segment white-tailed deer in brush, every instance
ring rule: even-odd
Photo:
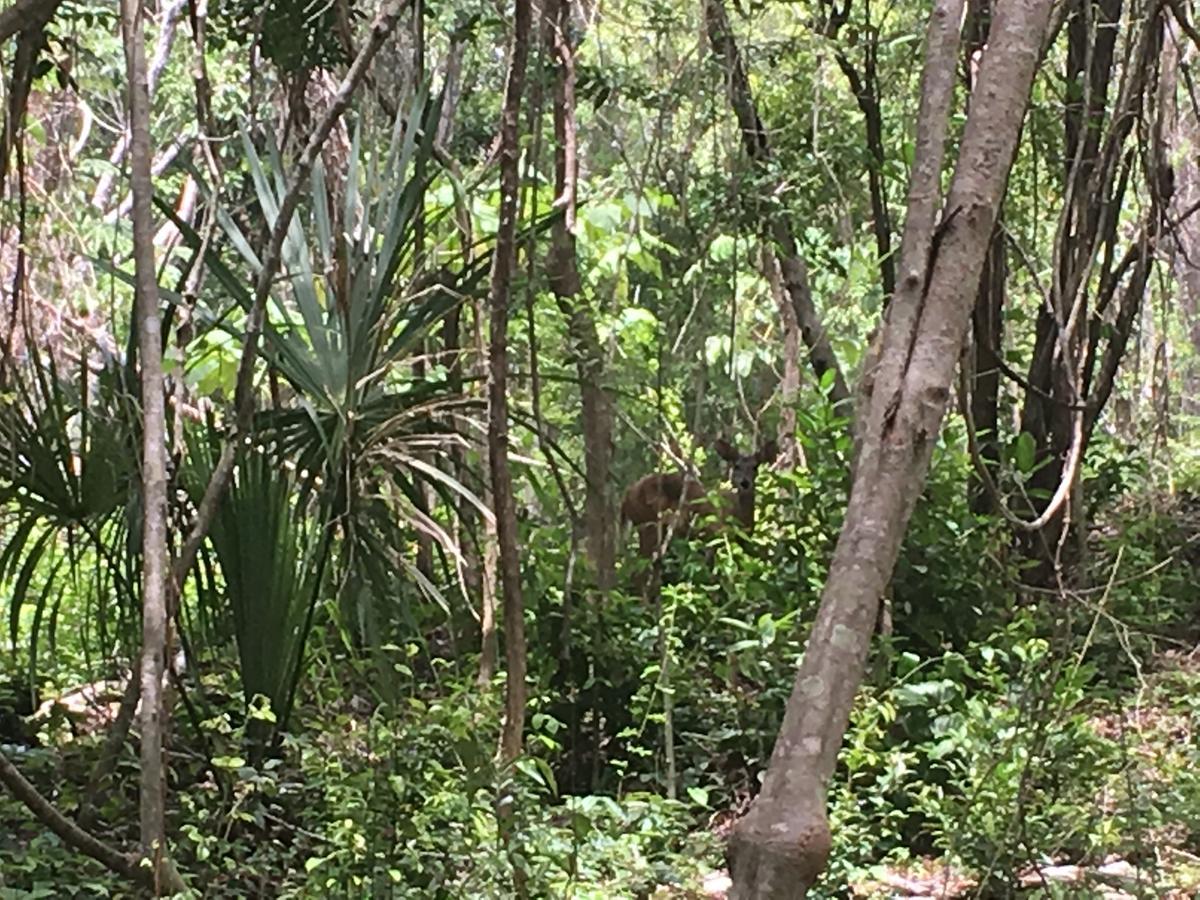
[[[715,504],[708,499],[708,491],[698,480],[681,472],[648,474],[632,484],[625,493],[621,508],[622,519],[629,522],[637,529],[639,541],[638,552],[644,558],[652,558],[660,546],[668,527],[674,535],[689,536],[693,519],[711,517],[712,521],[702,532],[707,538],[718,532],[728,520],[734,519],[747,534],[754,529],[757,473],[759,466],[776,458],[778,451],[775,441],[768,441],[751,454],[741,454],[729,441],[718,439],[713,446],[719,456],[729,464],[732,490],[722,490]]]

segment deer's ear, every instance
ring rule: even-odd
[[[720,457],[726,461],[732,463],[738,459],[738,453],[735,447],[729,441],[722,437],[714,441],[713,448]]]
[[[764,464],[773,461],[778,455],[778,445],[776,441],[772,439],[761,445],[756,454],[756,457],[759,464]]]

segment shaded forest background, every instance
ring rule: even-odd
[[[2,896],[412,897],[965,896],[1194,896],[1200,888],[1200,625],[1196,570],[1200,562],[1200,125],[1194,9],[1179,0],[694,1],[400,2],[14,0],[0,11],[0,614],[0,892]]]

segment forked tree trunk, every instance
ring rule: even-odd
[[[150,861],[157,883],[168,869],[165,827],[165,775],[162,741],[165,728],[162,686],[167,640],[167,586],[168,564],[167,523],[166,430],[162,359],[162,334],[153,240],[151,164],[152,154],[149,125],[149,91],[145,55],[142,6],[135,0],[124,0],[121,7],[129,98],[131,179],[138,343],[143,426],[141,481],[143,514],[142,539],[142,599],[143,643],[140,669],[142,705],[140,723],[140,832],[142,852]]]
[[[962,141],[959,161],[939,225],[932,229],[962,15],[962,0],[937,0],[929,27],[913,175],[901,252],[897,293],[889,308],[860,410],[862,443],[847,513],[821,602],[759,797],[735,830],[731,842],[732,897],[740,900],[803,897],[826,865],[831,843],[825,796],[865,664],[880,597],[890,579],[909,517],[925,482],[972,309],[975,291],[1011,164],[1053,0],[1004,0],[999,4]]]
[[[516,0],[512,44],[501,117],[499,148],[500,174],[499,222],[489,288],[490,324],[488,399],[488,446],[490,471],[500,557],[506,666],[505,718],[500,743],[500,760],[508,765],[521,753],[526,700],[526,653],[522,589],[515,506],[509,458],[507,383],[507,327],[512,275],[516,258],[515,236],[519,196],[519,119],[532,19],[530,0]]]

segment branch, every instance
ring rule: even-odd
[[[885,158],[882,115],[876,62],[877,58],[878,31],[871,28],[868,20],[868,35],[865,47],[864,67],[861,74],[854,66],[846,52],[839,46],[834,49],[835,61],[845,77],[864,117],[865,135],[871,161],[868,171],[869,194],[885,304],[889,302],[895,291],[895,263],[891,244],[892,234],[891,217],[883,181],[883,169]],[[840,30],[847,20],[850,12],[850,0],[847,0],[842,10],[831,9],[824,30],[824,36],[832,42],[837,41]]]
[[[176,27],[187,0],[172,0],[163,10],[154,52],[148,71],[148,90],[151,97],[155,95],[160,78],[169,58],[175,35]],[[109,200],[115,187],[120,168],[130,147],[130,134],[127,128],[122,134],[109,156],[110,170],[103,173],[99,179],[91,201],[93,206],[103,211],[107,209]],[[125,215],[132,200],[128,199],[121,204],[123,208],[117,215]]]
[[[907,198],[905,222],[900,244],[897,292],[888,308],[884,322],[868,350],[858,388],[857,406],[865,408],[878,378],[892,385],[901,383],[899,371],[878,371],[882,349],[891,340],[888,335],[893,331],[905,336],[904,340],[911,345],[919,320],[930,269],[936,217],[942,202],[941,179],[950,109],[954,95],[956,67],[965,0],[936,0],[927,26],[925,63],[922,74],[914,150],[914,161]],[[864,422],[858,421],[855,425],[852,467],[856,466]],[[902,365],[903,361],[892,356],[892,366]]]
[[[15,0],[12,6],[0,11],[0,42],[5,41],[19,32],[42,26],[51,19],[63,0]]]
[[[829,399],[853,419],[851,394],[813,299],[806,266],[790,228],[781,214],[765,213],[763,225],[764,236],[777,256],[784,283],[796,314],[812,367],[820,381],[828,371],[834,373]],[[767,133],[759,116],[742,59],[721,0],[705,0],[706,31],[714,56],[725,64],[730,103],[739,124],[746,153],[761,171],[769,171],[772,155]]]
[[[232,476],[237,446],[249,430],[253,415],[252,379],[258,344],[264,324],[266,304],[274,277],[281,264],[282,246],[305,184],[327,138],[349,105],[355,92],[365,77],[370,63],[396,24],[408,0],[387,0],[376,16],[367,39],[343,80],[330,106],[307,142],[273,224],[246,327],[245,343],[237,374],[235,396],[235,424],[233,434],[224,446],[206,490],[197,508],[196,517],[171,571],[176,591],[193,564]]]
[[[0,13],[0,45],[12,34],[20,33],[12,66],[12,76],[7,87],[8,95],[7,114],[0,129],[0,196],[2,196],[7,175],[10,152],[18,140],[23,124],[37,60],[45,43],[44,29],[62,0],[50,0],[46,2],[18,4]],[[13,26],[8,18],[13,11],[34,7],[21,13]]]
[[[137,857],[124,854],[99,840],[64,816],[27,780],[4,754],[0,751],[0,783],[40,821],[69,846],[100,862],[109,869],[152,891],[155,889],[153,869],[138,865]],[[185,892],[187,888],[173,868],[164,865],[161,871],[164,883],[159,886],[171,893]]]

